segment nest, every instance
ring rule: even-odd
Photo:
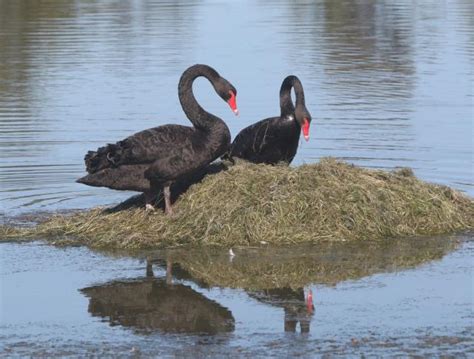
[[[111,213],[99,208],[67,215],[55,215],[33,228],[23,229],[4,227],[0,229],[0,238],[7,239],[14,237],[38,237],[73,240],[94,247],[123,248],[152,248],[185,245],[199,245],[240,246],[259,245],[263,242],[275,244],[315,243],[329,241],[350,241],[375,240],[392,237],[441,234],[474,228],[474,200],[445,186],[430,184],[416,178],[410,169],[402,169],[391,172],[365,169],[326,157],[318,163],[296,167],[259,165],[240,162],[226,170],[206,177],[200,182],[190,187],[174,204],[175,215],[170,218],[160,211],[149,214],[141,208],[132,208]]]

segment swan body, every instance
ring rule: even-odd
[[[175,181],[204,167],[225,153],[230,145],[230,132],[223,120],[207,112],[197,103],[192,90],[192,83],[198,76],[204,76],[211,82],[219,96],[229,104],[234,113],[238,114],[235,101],[237,92],[233,85],[223,78],[213,69],[206,65],[194,65],[187,69],[181,76],[178,87],[180,102],[186,115],[193,125],[192,127],[172,124],[156,127],[141,131],[114,144],[109,144],[94,151],[89,151],[85,157],[86,169],[89,174],[77,182],[98,186],[104,186],[118,189],[117,182],[126,190],[134,187],[134,181],[141,179],[139,188],[143,188],[143,177],[150,182],[149,190],[144,192],[147,198],[152,199],[152,194],[163,188],[165,200],[165,213],[172,214],[169,186]]]
[[[231,158],[240,158],[255,163],[275,164],[279,162],[291,163],[296,154],[299,142],[300,135],[301,131],[307,141],[309,138],[309,126],[311,122],[311,116],[305,105],[304,92],[301,82],[296,76],[291,75],[285,78],[281,86],[280,93],[280,102],[281,112],[280,116],[268,118],[260,121],[241,130],[232,143],[228,156]],[[293,104],[291,98],[291,89],[294,88],[296,96],[296,108]]]

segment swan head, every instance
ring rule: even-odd
[[[239,113],[236,102],[237,91],[233,85],[229,82],[223,78],[220,78],[217,82],[215,86],[215,88],[220,97],[225,101],[226,101],[235,115],[238,115]]]
[[[303,106],[303,108],[297,106],[295,110],[295,117],[301,128],[301,130],[306,141],[310,140],[309,139],[309,131],[312,118],[308,110]]]

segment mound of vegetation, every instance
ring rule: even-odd
[[[137,208],[108,213],[101,208],[68,215],[55,215],[31,229],[15,229],[3,227],[0,237],[27,236],[73,239],[93,247],[142,248],[173,246],[187,244],[198,245],[245,246],[263,243],[284,244],[309,242],[371,240],[393,237],[447,233],[474,228],[474,200],[445,186],[430,184],[415,178],[410,168],[390,172],[366,169],[328,158],[316,164],[295,167],[258,165],[240,162],[225,171],[205,177],[203,181],[190,187],[174,205],[175,214],[170,218],[160,211],[149,213]]]

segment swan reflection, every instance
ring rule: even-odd
[[[113,326],[118,325],[131,328],[144,333],[158,331],[169,333],[181,333],[214,334],[234,331],[235,321],[231,312],[225,307],[197,292],[188,286],[180,284],[169,284],[166,280],[150,277],[138,279],[118,281],[114,281],[103,284],[82,289],[81,291],[89,300],[88,312],[93,316],[103,318]]]
[[[282,308],[284,311],[283,319],[284,323],[283,327],[285,332],[296,332],[298,323],[301,333],[310,333],[310,325],[314,312],[314,305],[312,299],[312,293],[310,289],[306,296],[303,288],[294,289],[286,287],[288,288],[277,288],[255,291],[247,291],[248,295],[258,301],[271,306]]]

